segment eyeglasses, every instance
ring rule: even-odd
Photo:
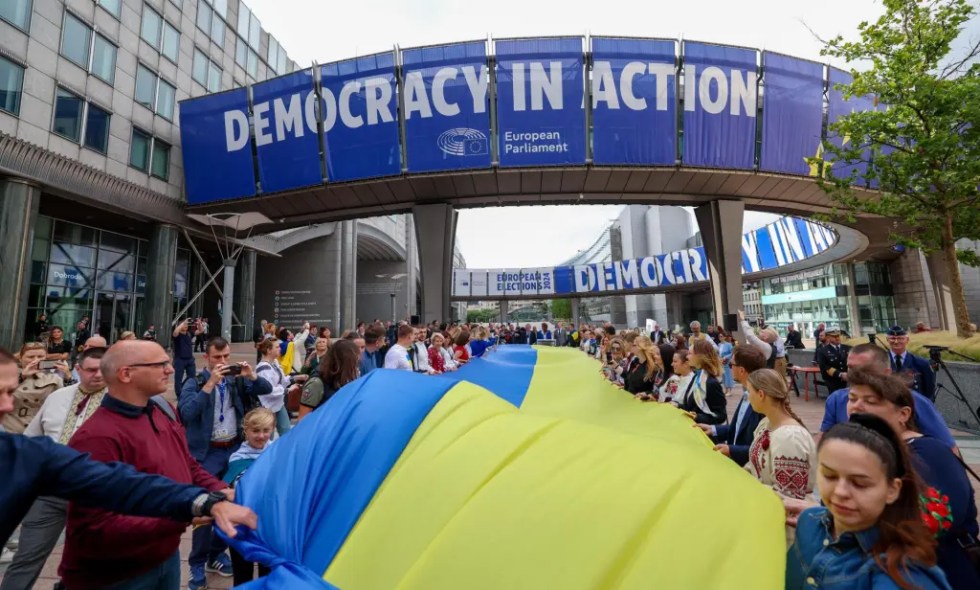
[[[153,362],[143,363],[139,363],[128,365],[126,367],[133,368],[146,367],[151,368],[155,368],[162,369],[168,366],[172,366],[172,362],[169,360],[164,361]]]

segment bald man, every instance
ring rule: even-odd
[[[227,534],[235,536],[234,526],[239,523],[255,529],[257,519],[251,510],[226,502],[209,504],[207,491],[197,486],[178,484],[164,477],[137,472],[132,466],[119,463],[107,464],[92,460],[68,447],[59,445],[47,437],[29,437],[0,432],[0,471],[5,478],[0,490],[0,544],[5,543],[37,497],[43,495],[65,498],[80,505],[99,506],[118,513],[171,518],[185,523],[198,516],[211,515]],[[13,393],[19,382],[19,371],[16,359],[7,351],[0,347],[0,417],[13,410]]]
[[[163,475],[180,483],[197,485],[210,491],[209,498],[217,502],[233,495],[223,482],[207,472],[191,457],[181,425],[151,399],[167,390],[174,371],[169,356],[158,343],[146,341],[129,340],[118,342],[107,350],[101,361],[101,368],[108,390],[101,406],[72,437],[69,445],[78,451],[90,453],[93,459],[108,462],[118,461],[132,465],[139,471]],[[79,590],[101,588],[123,583],[135,587],[148,580],[161,580],[159,588],[178,588],[180,579],[178,546],[186,525],[162,519],[134,518],[95,508],[73,506],[69,510],[65,547],[59,572],[66,587]]]

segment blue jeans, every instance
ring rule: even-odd
[[[179,399],[183,383],[187,377],[193,379],[196,375],[196,366],[193,358],[185,359],[175,358],[173,361],[174,370],[175,396]]]
[[[180,586],[180,557],[178,551],[160,565],[140,576],[111,585],[105,590],[178,590]]]
[[[213,526],[209,524],[195,527],[192,533],[192,545],[190,554],[187,561],[193,573],[195,566],[203,566],[208,562],[212,560],[227,549],[227,544],[217,535],[213,533]],[[231,454],[239,448],[237,443],[229,447],[225,448],[210,447],[201,465],[208,472],[220,479],[226,471]]]
[[[288,410],[285,405],[276,414],[276,428],[279,435],[281,436],[287,433],[291,428],[291,423]]]

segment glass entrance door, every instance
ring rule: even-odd
[[[94,325],[94,332],[104,337],[109,344],[116,341],[123,331],[130,330],[132,325],[131,320],[132,297],[129,293],[107,292],[99,292],[96,297]]]

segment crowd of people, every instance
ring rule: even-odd
[[[64,530],[65,549],[59,571],[64,588],[176,588],[180,577],[177,545],[189,519],[197,516],[189,559],[191,590],[207,587],[206,572],[234,578],[235,585],[254,579],[255,567],[223,542],[205,516],[213,515],[227,532],[232,521],[254,526],[255,515],[231,503],[237,481],[264,451],[347,384],[377,369],[401,370],[431,375],[453,372],[501,345],[532,344],[572,347],[596,361],[602,378],[640,402],[670,404],[687,414],[714,443],[715,448],[781,497],[787,513],[787,587],[979,588],[977,511],[973,491],[954,439],[932,402],[936,378],[927,362],[907,352],[908,334],[897,325],[887,333],[888,350],[868,342],[852,348],[840,343],[840,330],[820,325],[814,359],[829,390],[824,418],[815,437],[792,408],[785,351],[805,346],[794,328],[783,337],[770,328],[753,329],[740,313],[741,344],[724,328],[692,322],[688,330],[618,330],[610,324],[468,324],[389,322],[360,323],[335,339],[330,328],[303,323],[296,331],[263,321],[254,333],[255,363],[232,361],[231,345],[219,336],[200,342],[207,320],[193,319],[173,325],[170,354],[157,344],[152,326],[143,339],[121,338],[112,346],[81,328],[70,345],[59,326],[46,327],[45,343],[27,342],[15,356],[0,351],[0,389],[1,441],[10,451],[0,461],[15,472],[14,480],[45,477],[61,482],[96,474],[96,480],[35,487],[41,498],[18,491],[0,529],[5,539],[22,518],[18,548],[0,586],[0,590],[31,587]],[[168,477],[152,481],[156,491],[170,485],[183,506],[143,497],[118,498],[137,471],[97,472],[102,461]],[[93,488],[109,481],[122,482],[105,498],[93,499]],[[26,468],[27,451],[53,457]],[[172,381],[177,407],[162,397]],[[738,402],[729,416],[727,398],[738,395]],[[205,365],[198,371],[195,353]]]
[[[933,403],[935,375],[926,361],[909,353],[907,331],[896,325],[887,332],[888,349],[869,342],[852,347],[840,344],[840,329],[822,326],[815,357],[830,391],[819,432],[815,437],[792,408],[785,365],[778,364],[793,334],[784,339],[767,327],[756,332],[739,313],[745,344],[732,344],[719,326],[702,333],[696,321],[688,335],[618,331],[612,326],[581,326],[580,349],[600,362],[599,372],[619,388],[643,402],[669,403],[688,413],[696,426],[712,439],[716,451],[728,457],[781,497],[787,514],[787,588],[951,588],[961,590],[980,588],[980,549],[976,502],[969,476],[977,477],[963,460],[952,435]],[[732,414],[727,416],[723,380],[737,383],[742,395]]]

